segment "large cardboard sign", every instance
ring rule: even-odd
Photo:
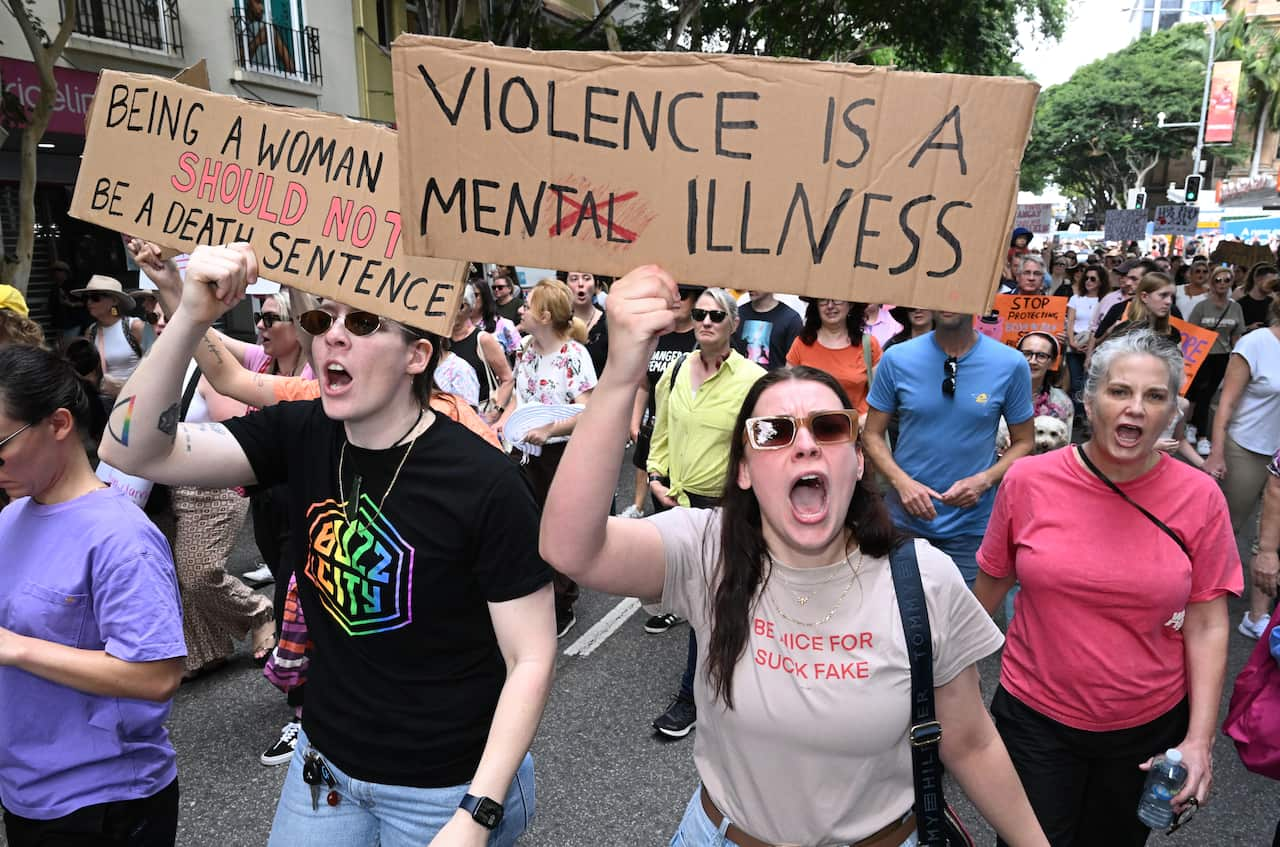
[[[1153,235],[1169,235],[1187,237],[1194,237],[1197,233],[1199,218],[1199,207],[1185,205],[1157,206],[1153,231]]]
[[[618,275],[644,263],[660,263],[682,281],[863,301],[903,303],[968,312],[984,311],[999,278],[1014,212],[1019,167],[1038,87],[1026,80],[906,73],[873,67],[739,56],[656,53],[534,52],[466,41],[403,35],[392,48],[407,248],[413,253]]]
[[[1276,256],[1266,244],[1246,244],[1235,241],[1220,241],[1213,251],[1210,258],[1213,263],[1227,263],[1250,267],[1259,263],[1272,263],[1276,262]]]
[[[989,314],[975,318],[975,329],[1009,346],[1016,348],[1021,338],[1029,332],[1036,331],[1044,332],[1057,338],[1064,331],[1069,298],[1054,296],[1011,294],[998,294],[995,299],[994,310]],[[1051,364],[1050,369],[1057,369],[1061,366],[1063,350],[1059,349],[1059,357]]]
[[[1184,379],[1180,394],[1185,396],[1193,379],[1207,357],[1217,338],[1217,333],[1213,330],[1198,326],[1181,319],[1170,316],[1170,325],[1181,332],[1181,348],[1184,361]]]
[[[1146,237],[1147,213],[1145,209],[1134,209],[1132,210],[1107,210],[1105,214],[1105,222],[1104,226],[1105,240],[1111,242],[1139,241]]]
[[[187,253],[197,246],[246,241],[256,248],[263,277],[440,334],[450,332],[467,263],[414,257],[405,252],[401,229],[395,132],[384,127],[308,110],[278,108],[200,90],[157,77],[105,70],[101,75],[71,209],[71,215]]]

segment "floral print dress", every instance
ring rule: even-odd
[[[556,405],[572,404],[578,396],[595,387],[597,380],[595,369],[589,354],[583,345],[573,340],[566,340],[552,353],[543,355],[535,351],[531,337],[527,338],[517,353],[514,373],[516,390],[521,405],[531,404]],[[565,441],[567,437],[551,438],[551,443]]]

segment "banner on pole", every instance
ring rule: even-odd
[[[1241,61],[1223,61],[1214,63],[1204,138],[1205,143],[1231,143],[1234,135],[1239,79],[1241,70]]]

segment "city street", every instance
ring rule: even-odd
[[[603,641],[584,638],[593,625],[615,612],[623,599],[585,590],[578,606],[578,624],[561,642],[557,678],[534,748],[537,772],[537,814],[533,827],[520,843],[526,847],[660,847],[667,844],[697,783],[692,760],[693,737],[669,742],[653,733],[649,722],[664,710],[677,687],[686,651],[687,626],[656,636],[643,633],[644,611],[636,611]],[[243,652],[228,669],[183,686],[175,699],[170,726],[178,756],[182,797],[178,845],[185,847],[258,847],[265,844],[286,767],[263,768],[257,760],[289,715],[284,699]],[[1170,839],[1156,835],[1149,843],[1200,847],[1268,847],[1280,811],[1280,793],[1271,781],[1244,771],[1229,740],[1219,737],[1215,752],[1216,782],[1211,802],[1190,825]],[[994,845],[994,837],[952,781],[947,796],[973,828],[978,845]],[[257,553],[247,526],[235,551],[231,569],[239,574],[257,565]],[[1233,631],[1230,643],[1229,680],[1246,661],[1253,644]],[[989,695],[999,674],[995,656],[981,664],[984,689]],[[629,463],[618,494],[620,506],[629,502],[631,484]],[[1071,650],[1070,628],[1064,626],[1062,650]],[[1232,625],[1239,619],[1242,602],[1232,602]]]

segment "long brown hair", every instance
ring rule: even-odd
[[[1130,302],[1127,317],[1130,323],[1147,323],[1155,332],[1167,334],[1170,328],[1169,315],[1157,317],[1150,313],[1142,299],[1142,294],[1151,294],[1164,288],[1174,286],[1173,280],[1166,274],[1157,271],[1145,274],[1141,279]]]
[[[831,389],[843,408],[852,408],[847,394],[835,379],[823,371],[799,365],[769,372],[752,386],[745,398],[733,430],[725,488],[722,499],[721,554],[712,577],[715,588],[711,603],[711,633],[708,648],[707,672],[713,693],[732,709],[732,683],[735,666],[745,651],[748,638],[751,606],[768,581],[764,567],[767,554],[759,503],[752,490],[739,488],[736,481],[747,450],[744,437],[747,419],[752,416],[760,395],[771,386],[788,381],[812,381]],[[901,539],[877,490],[865,479],[856,483],[843,525],[868,557],[885,556]]]

